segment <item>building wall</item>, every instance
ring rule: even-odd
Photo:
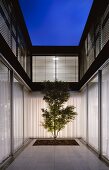
[[[0,33],[3,37],[10,48],[18,61],[19,61],[21,65],[24,69],[26,73],[27,73],[30,78],[31,75],[31,70],[30,63],[31,57],[29,48],[27,44],[24,36],[20,27],[19,22],[16,17],[16,12],[11,1],[1,0],[0,3]]]
[[[94,77],[88,84],[88,142],[91,146],[97,150],[98,150],[98,76]]]
[[[106,44],[108,42],[109,38],[109,5],[108,5],[104,12],[102,16],[98,16],[97,20],[95,22],[90,24],[89,30],[87,35],[85,39],[86,40],[82,42],[80,56],[80,79],[82,79],[82,78],[96,58],[100,52]]]
[[[87,91],[86,86],[83,90],[82,88],[81,95],[81,105],[80,109],[81,115],[81,136],[85,142],[87,139]]]
[[[101,156],[102,156],[109,160],[109,103],[108,105],[109,97],[109,61],[106,62],[106,63],[100,71],[101,73],[98,72],[98,75],[94,76],[86,85],[84,89],[82,89],[81,94],[81,103],[82,101],[81,108],[81,127],[82,131],[81,135],[83,140],[95,150],[98,152],[100,152]],[[98,76],[100,73],[101,77],[101,78],[98,79]],[[101,100],[101,106],[99,102],[99,101]],[[100,142],[101,144],[101,149],[100,146]],[[100,87],[101,85],[101,89],[100,91]],[[100,96],[100,92],[101,90],[101,94]],[[101,113],[101,117],[100,115]]]
[[[13,138],[14,144],[14,152],[18,150],[28,138],[44,138],[51,137],[51,134],[49,133],[42,127],[41,122],[43,121],[41,109],[46,107],[46,103],[43,100],[43,94],[40,92],[29,92],[20,81],[14,73],[13,90],[13,119],[11,122],[11,95],[10,97],[11,92],[11,88],[10,69],[4,64],[0,60],[0,119],[0,158],[0,162],[9,157],[12,151],[11,145],[12,139],[10,135],[13,130],[14,134]],[[80,92],[70,92],[70,98],[66,105],[74,105],[78,114],[75,119],[66,126],[59,134],[59,138],[77,138],[82,137],[84,141],[98,152],[100,151],[99,144],[100,140],[102,140],[102,155],[109,159],[109,137],[108,133],[109,129],[108,122],[108,113],[109,107],[108,109],[109,77],[109,63],[107,63],[101,71],[102,73],[102,82],[98,77],[99,73],[92,78]],[[100,121],[99,114],[99,96],[98,94],[99,90],[99,86],[100,82],[102,89],[102,102],[101,109],[102,118],[101,122],[102,136],[99,136],[99,129],[98,129]],[[11,132],[11,126],[13,123],[13,128]]]
[[[18,148],[19,150],[19,147],[23,145],[23,88],[18,81],[14,78],[13,89],[13,104],[14,102],[13,111],[13,118],[14,128],[13,127],[14,131],[13,129],[14,133],[14,150],[15,152]]]
[[[13,153],[18,150],[29,137],[34,138],[41,138],[51,137],[51,134],[46,131],[41,125],[42,119],[41,113],[41,108],[45,108],[47,106],[43,100],[43,95],[39,92],[30,93],[26,88],[19,78],[10,68],[7,63],[2,61],[0,55],[0,164]],[[109,108],[108,104],[109,96],[109,62],[101,69],[102,75],[102,79],[98,79],[98,75],[99,73],[90,80],[81,91],[76,93],[72,92],[69,100],[66,105],[72,105],[76,106],[76,110],[78,114],[75,119],[71,122],[59,133],[59,137],[65,138],[63,137],[75,138],[82,137],[84,141],[98,152],[101,152],[101,155],[106,157],[109,161]],[[24,36],[16,19],[15,12],[11,3],[11,1],[1,0],[0,3],[0,33],[3,37],[15,56],[30,77],[30,57]],[[80,79],[81,79],[94,61],[109,39],[109,5],[108,5],[103,15],[94,23],[90,26],[89,32],[82,46],[81,54],[80,59]],[[14,73],[14,82],[12,82],[10,71]],[[101,84],[101,97],[99,94],[100,86]],[[99,99],[100,98],[102,102],[100,107]],[[100,121],[100,112],[101,110],[101,119]],[[102,145],[100,149],[100,141]],[[77,78],[75,75],[75,81]],[[100,132],[100,126],[102,130]]]
[[[11,140],[10,133],[10,104],[10,75],[9,69],[5,66],[4,66],[2,62],[0,62],[0,162],[1,162],[8,157],[9,157],[11,148],[10,149],[10,144]]]
[[[30,104],[29,106],[30,100],[29,93],[28,89],[24,88],[24,86],[16,75],[15,73],[13,78],[12,74],[12,70],[8,68],[7,64],[2,62],[0,57],[0,163],[1,163],[12,154],[14,154],[17,150],[23,146],[24,142],[29,139],[29,132],[28,134],[29,126],[29,117],[30,111],[29,113]],[[14,81],[11,80],[13,79]]]
[[[89,81],[81,92],[81,101],[82,99],[81,110],[82,108],[81,112],[82,116],[81,121],[82,125],[81,130],[82,128],[82,139],[89,145],[97,151],[98,151],[99,143],[99,137],[98,132],[99,134],[98,126],[99,128],[98,121],[99,123],[99,118],[98,107],[99,109],[98,100],[98,75],[96,75]]]
[[[46,108],[47,106],[43,99],[43,94],[40,93],[42,92],[35,92],[31,94],[31,111],[29,115],[30,125],[29,123],[30,128],[29,135],[31,138],[45,138],[52,137],[51,133],[47,132],[41,124],[42,121],[43,123],[43,120],[41,108]],[[70,98],[66,104],[67,105],[74,105],[76,107],[75,110],[78,114],[74,120],[66,125],[64,129],[61,131],[60,132],[58,137],[63,137],[61,138],[68,137],[68,138],[77,137],[75,138],[81,137],[81,124],[80,126],[81,116],[80,110],[81,104],[81,98],[79,93],[75,93],[71,92],[70,94]]]
[[[30,138],[29,133],[30,128],[29,123],[30,122],[29,117],[31,109],[30,104],[31,100],[31,96],[29,91],[25,88],[24,89],[24,139],[25,141],[28,140],[29,136]]]
[[[109,161],[109,64],[103,69],[102,76],[102,153]]]

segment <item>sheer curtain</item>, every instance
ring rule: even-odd
[[[105,157],[109,159],[109,65],[103,70],[102,75],[102,153]]]
[[[86,130],[87,126],[86,128],[87,114],[87,108],[86,103],[87,105],[86,96],[87,98],[86,89],[85,87],[81,92],[81,105],[80,109],[81,115],[81,136],[85,142],[86,140]]]
[[[29,137],[29,127],[30,129],[29,124],[29,117],[31,106],[30,100],[31,102],[30,97],[30,91],[29,93],[27,89],[24,89],[24,140],[27,140]]]
[[[89,144],[94,148],[97,150],[98,150],[98,76],[96,76],[88,85],[88,136]]]
[[[19,82],[14,78],[13,92],[14,98],[14,116],[13,120],[14,126],[14,151],[16,151],[23,143],[23,89]]]
[[[10,76],[8,68],[5,65],[4,66],[0,60],[0,163],[10,155],[10,145],[11,147],[10,142],[11,142],[10,139]]]

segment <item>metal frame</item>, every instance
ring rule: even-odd
[[[24,126],[25,121],[24,120],[25,120],[24,113],[24,85],[22,88],[23,92],[23,144],[24,146],[25,139],[24,138],[25,132],[24,128],[25,124]]]
[[[86,140],[87,146],[89,143],[89,134],[88,121],[88,84],[87,82],[86,89]]]
[[[13,98],[14,100],[13,95],[13,72],[14,71],[10,70],[10,88],[11,92],[10,97],[10,107],[11,117],[10,121],[11,129],[10,127],[11,139],[11,156],[13,156],[14,152],[14,134],[13,121]]]
[[[101,159],[102,151],[102,72],[100,69],[98,72],[98,148],[99,156]]]

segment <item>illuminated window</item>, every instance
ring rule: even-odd
[[[63,57],[57,56],[33,56],[32,61],[32,66],[33,78],[33,82],[42,82],[46,80],[46,81],[48,80],[52,81],[59,80],[67,82],[77,82],[78,80],[78,57],[76,56],[61,56]]]

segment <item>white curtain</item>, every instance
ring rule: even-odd
[[[81,136],[85,142],[86,140],[86,131],[87,125],[86,127],[87,115],[87,108],[86,103],[87,105],[86,97],[87,93],[86,95],[86,88],[84,88],[81,92],[81,109],[80,107],[81,115]]]
[[[42,96],[41,92],[33,92],[35,93],[31,93],[31,111],[29,115],[29,119],[30,123],[29,124],[30,128],[29,132],[29,136],[33,138],[42,138],[51,137],[51,133],[48,133],[47,130],[45,130],[41,124],[42,121],[43,123],[43,120],[41,108],[45,108],[46,107],[46,103],[43,100],[43,94]],[[73,105],[77,108],[75,109],[78,114],[74,120],[68,124],[67,124],[65,128],[60,132],[58,137],[80,137],[81,135],[81,129],[80,122],[81,116],[80,112],[81,100],[80,93],[74,93],[72,92],[70,96],[70,98],[66,105]]]
[[[10,88],[9,71],[7,67],[0,62],[0,163],[10,155],[10,145],[11,147],[10,142]]]
[[[109,66],[108,66],[103,70],[102,79],[102,153],[105,157],[109,159]]]
[[[23,143],[23,89],[22,87],[16,79],[14,79],[13,91],[14,97],[14,117],[13,121],[14,125],[14,151],[16,151]]]
[[[30,100],[31,102],[30,97],[30,92],[28,92],[25,88],[24,93],[24,140],[27,140],[29,137],[29,127],[30,129],[29,124],[29,116],[31,107]]]
[[[88,132],[89,144],[97,150],[98,150],[98,77],[96,77],[89,83],[88,88]]]

